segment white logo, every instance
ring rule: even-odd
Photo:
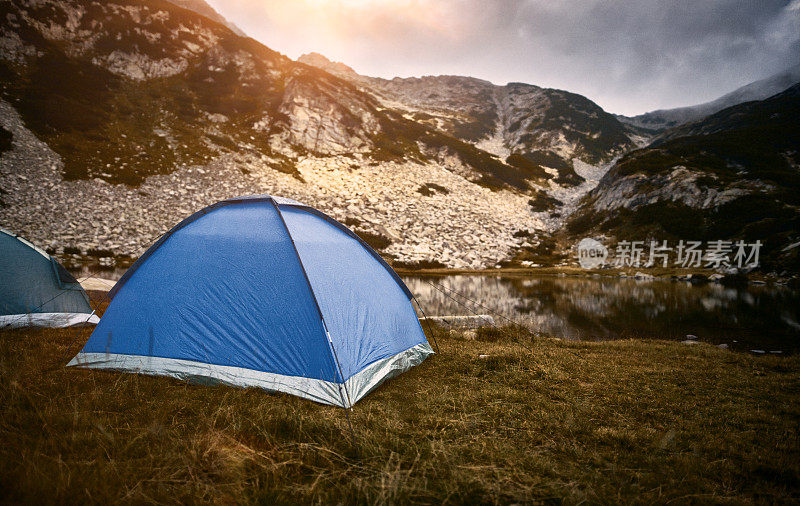
[[[577,255],[580,266],[585,269],[592,269],[602,266],[606,261],[608,257],[608,249],[601,243],[595,239],[587,238],[583,238],[579,243],[577,247]]]

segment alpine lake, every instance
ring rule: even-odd
[[[699,283],[666,279],[637,279],[614,276],[512,275],[449,275],[445,276],[402,276],[428,316],[490,314],[498,325],[517,323],[541,334],[566,340],[656,339],[675,340],[695,340],[753,353],[792,354],[800,350],[800,290],[777,284],[754,284],[732,287],[713,282]]]

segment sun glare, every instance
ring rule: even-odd
[[[391,4],[398,4],[409,3],[396,0],[304,0],[311,5],[336,7],[338,6],[350,8],[365,8],[365,7]]]

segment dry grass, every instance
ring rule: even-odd
[[[257,390],[191,385],[173,379],[62,368],[59,360],[76,334],[74,330],[0,331],[0,499],[9,502],[395,503],[412,501],[429,503],[598,502],[785,501],[800,500],[798,426],[800,419],[800,357],[757,357],[724,351],[711,346],[658,342],[570,343],[544,339],[515,344],[513,330],[480,332],[477,342],[438,335],[442,353],[370,394],[352,410],[359,452],[354,451],[343,410]]]

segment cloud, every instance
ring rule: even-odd
[[[687,105],[713,99],[739,86],[800,63],[800,0],[763,0],[756,2],[733,0],[696,1],[678,0],[557,1],[547,0],[299,0],[288,2],[277,0],[212,0],[213,6],[255,38],[293,58],[313,50],[351,66],[363,74],[387,77],[432,74],[472,75],[500,83],[518,81],[565,89],[586,95],[610,111],[632,114],[654,109]]]

